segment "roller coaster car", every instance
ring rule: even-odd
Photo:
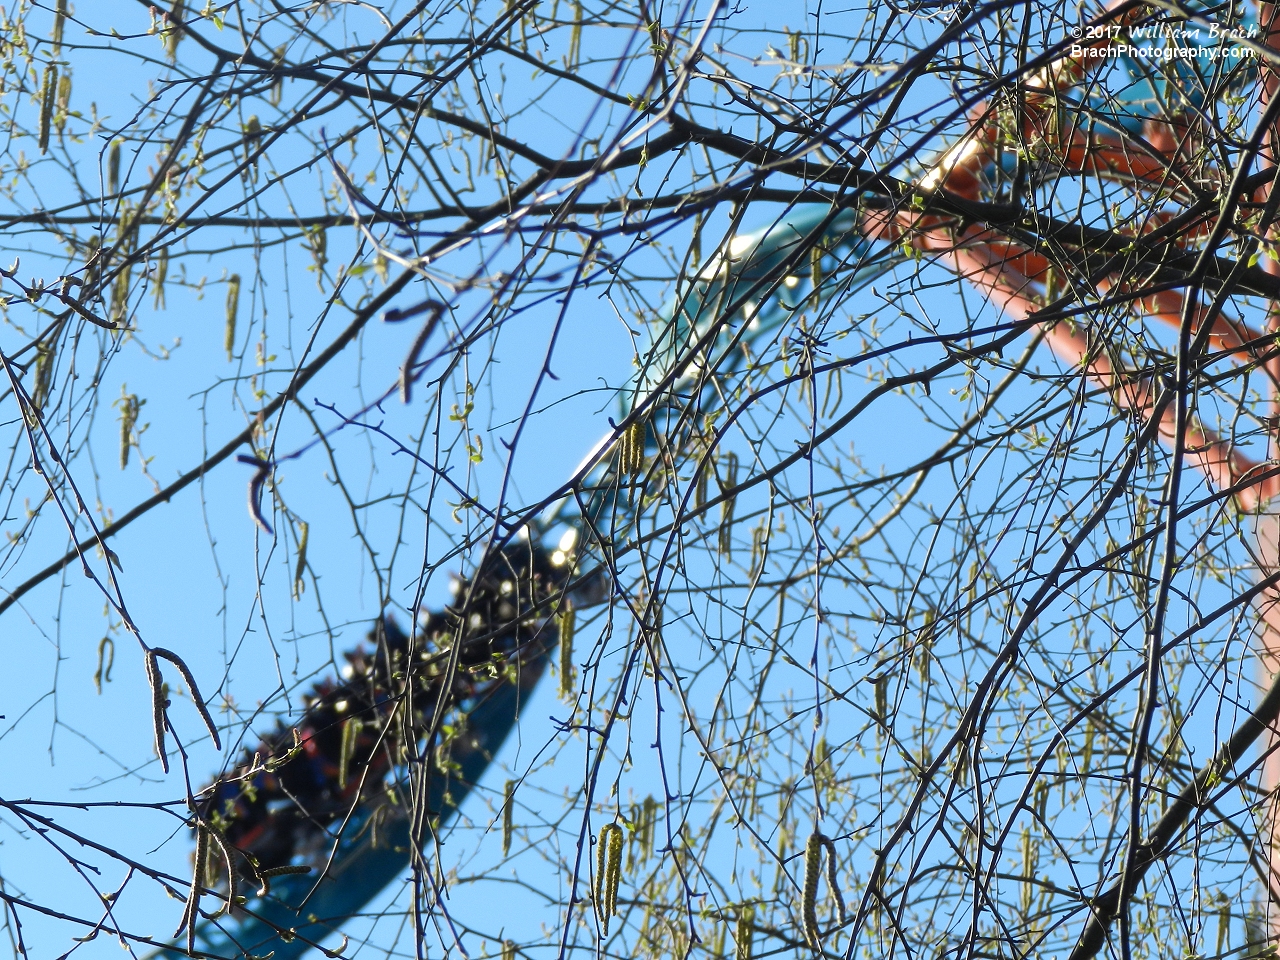
[[[252,753],[246,750],[236,768],[202,791],[201,818],[215,837],[205,869],[208,883],[227,891],[224,860],[232,859],[238,877],[258,884],[282,868],[322,870],[309,877],[289,876],[263,885],[259,896],[217,923],[200,923],[200,945],[213,954],[236,954],[274,934],[271,925],[293,928],[303,905],[326,926],[313,934],[321,937],[343,917],[315,907],[339,903],[354,911],[408,864],[413,837],[403,799],[408,781],[426,771],[431,824],[441,824],[479,777],[516,719],[517,706],[538,679],[557,637],[550,619],[566,585],[571,564],[553,564],[537,542],[522,541],[492,552],[470,578],[453,581],[453,604],[422,618],[422,630],[412,640],[389,617],[376,623],[365,644],[347,655],[342,681],[324,681],[305,698],[306,710],[293,726],[280,726]],[[362,879],[338,884],[325,882],[353,869]],[[352,889],[317,898],[314,892],[340,886]]]

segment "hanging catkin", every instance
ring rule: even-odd
[[[514,795],[516,780],[507,780],[504,789],[504,798],[502,814],[502,848],[504,857],[508,855],[510,850],[513,831],[513,817]]]
[[[121,157],[121,141],[117,139],[112,141],[108,153],[107,185],[108,195],[114,195],[119,191],[120,185]]]
[[[121,326],[127,320],[129,309],[128,305],[132,278],[132,265],[127,262],[121,266],[112,288],[111,318],[114,323]],[[122,225],[124,219],[122,214]]]
[[[564,62],[567,70],[573,71],[577,69],[580,55],[581,35],[583,19],[583,13],[581,0],[575,0],[574,7],[574,19],[571,29],[569,43]]]
[[[732,527],[734,520],[735,494],[728,494],[721,504],[722,515],[718,541],[719,552],[724,555],[726,559],[731,559],[732,541]],[[725,458],[725,473],[721,483],[722,492],[727,493],[737,487],[738,467],[738,459],[735,453],[729,452]]]
[[[597,870],[595,900],[596,911],[602,930],[602,935],[608,937],[609,919],[617,913],[617,895],[621,875],[623,842],[623,830],[618,824],[609,824],[601,828],[597,844]]]
[[[258,180],[258,160],[256,155],[257,147],[262,135],[262,128],[258,117],[255,113],[249,117],[245,125],[245,141],[246,165],[254,182]]]
[[[576,614],[574,608],[566,603],[557,615],[559,630],[559,668],[560,694],[562,699],[569,700],[574,698],[576,693],[575,682],[575,669],[573,663],[573,644],[576,625]]]
[[[753,933],[754,905],[744,904],[740,907],[735,930],[735,960],[753,960]]]
[[[224,339],[228,362],[234,358],[234,351],[241,280],[239,274],[232,274],[228,280],[228,284],[226,304],[226,322]]]
[[[632,810],[633,831],[632,838],[632,851],[628,863],[629,870],[653,855],[654,829],[657,817],[658,803],[651,794],[639,805],[633,805]]]
[[[55,18],[52,33],[52,38],[53,55],[56,57],[60,56],[68,4],[68,0],[57,0],[55,11]]]
[[[643,472],[645,457],[645,442],[646,428],[643,421],[638,421],[628,426],[619,441],[620,458],[619,469],[622,474],[633,475]]]
[[[31,394],[31,405],[37,414],[41,413],[49,397],[52,380],[52,371],[56,357],[54,342],[42,340],[37,343],[36,351],[37,355],[34,382]]]
[[[829,892],[836,905],[838,919],[843,924],[846,920],[846,909],[838,881],[838,868],[835,845],[829,838],[823,836],[822,841],[827,853],[827,877]]]
[[[194,953],[195,924],[199,913],[199,903],[204,884],[209,848],[209,833],[201,824],[196,825],[197,843],[194,861],[193,877],[188,899],[181,922],[173,936],[177,938],[186,928],[188,935],[188,952]]]
[[[604,880],[607,862],[608,825],[601,828],[597,841],[596,858],[595,888],[593,892],[593,899],[598,917],[603,915],[603,899],[601,892],[604,887]]]
[[[874,717],[883,724],[887,723],[889,712],[889,684],[891,679],[890,675],[886,674],[873,679],[874,691]]]
[[[607,896],[606,905],[610,916],[617,915],[617,898],[622,869],[623,835],[622,827],[613,823],[609,836],[609,846],[607,862],[606,892]]]
[[[169,765],[165,745],[165,735],[166,709],[168,702],[162,675],[159,669],[157,659],[153,650],[147,650],[144,655],[144,663],[147,677],[151,691],[152,701],[154,748],[164,773],[169,773]]]
[[[823,281],[823,271],[822,262],[823,252],[820,246],[815,246],[810,251],[810,275],[812,290],[811,304],[815,309],[820,301],[820,291]]]
[[[135,430],[141,407],[146,401],[140,401],[136,394],[126,393],[126,385],[122,384],[121,397],[118,403],[120,410],[121,427],[120,432],[120,464],[121,470],[127,468],[131,449],[136,441]]]
[[[293,583],[293,596],[295,600],[299,600],[305,589],[304,575],[307,565],[307,554],[309,538],[309,525],[306,521],[298,520],[299,532],[297,554]]]
[[[154,306],[157,310],[166,308],[165,287],[167,276],[169,257],[169,247],[164,247],[158,252],[154,275]]]
[[[38,144],[39,150],[42,155],[46,153],[49,145],[50,129],[53,117],[58,85],[58,71],[56,66],[49,64],[44,69],[40,98],[40,109],[38,135]]]
[[[352,762],[355,756],[358,740],[363,724],[357,717],[350,717],[343,723],[340,752],[339,771],[339,788],[345,791],[350,777]]]
[[[70,73],[65,73],[58,79],[54,117],[54,125],[60,134],[63,132],[69,112],[72,83]]]
[[[817,921],[816,908],[817,891],[820,873],[824,836],[816,830],[809,838],[806,846],[805,867],[802,894],[802,916],[805,938],[815,950],[820,950],[820,934]]]
[[[94,677],[95,686],[99,695],[102,693],[102,682],[110,682],[110,676],[114,661],[114,642],[110,636],[104,636],[98,645],[98,665]]]
[[[172,59],[176,57],[177,50],[183,31],[183,22],[185,15],[184,0],[175,0],[171,11],[167,16],[168,23],[162,34],[162,41],[167,55]]]

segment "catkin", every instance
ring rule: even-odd
[[[307,234],[310,248],[318,272],[322,272],[327,262],[327,231],[323,225],[319,225],[310,229]]]
[[[72,81],[69,73],[65,73],[59,78],[57,86],[54,125],[60,134],[63,132],[69,112],[70,99],[72,90]]]
[[[732,526],[734,521],[735,495],[728,495],[723,501],[721,507],[721,523],[719,531],[718,551],[728,559],[731,559],[732,543]],[[726,493],[736,487],[738,472],[738,459],[735,453],[730,452],[725,459],[725,475],[721,485],[722,491]]]
[[[445,308],[444,304],[429,299],[424,307],[430,314],[411,346],[410,350],[401,368],[400,379],[400,390],[402,402],[408,405],[412,397],[412,387],[415,377],[414,371],[422,351],[434,331]]]
[[[643,828],[640,832],[640,846],[646,858],[652,857],[654,849],[654,833],[657,817],[658,801],[650,794],[643,803]]]
[[[236,871],[233,857],[222,835],[215,831],[211,831],[212,837],[217,844],[221,853],[227,879],[226,904],[225,909],[230,911],[237,903],[236,885]],[[216,881],[216,875],[211,882],[205,885],[212,886]],[[212,870],[212,863],[209,868]]]
[[[570,34],[568,49],[565,56],[565,67],[571,71],[576,70],[579,64],[583,11],[581,0],[575,0],[574,7],[574,19]]]
[[[310,874],[312,867],[305,865],[287,865],[265,869],[260,869],[256,872],[261,885],[258,891],[259,897],[266,897],[270,892],[270,879],[274,877],[292,875]]]
[[[504,939],[502,943],[502,949],[501,954],[502,960],[515,960],[516,956],[516,945],[511,939]]]
[[[576,613],[573,607],[566,603],[557,615],[559,630],[559,664],[560,696],[566,700],[574,698],[576,693],[575,670],[573,662],[573,644],[576,625]]]
[[[735,934],[735,960],[753,960],[753,935],[754,905],[743,904],[740,908],[736,923]]]
[[[122,470],[127,468],[131,450],[134,440],[134,432],[141,404],[136,394],[129,394],[125,392],[126,386],[122,384],[121,398],[119,402],[121,420],[120,439],[120,466]]]
[[[232,274],[228,280],[228,285],[226,303],[226,321],[224,343],[228,361],[233,360],[235,343],[241,280],[239,274]]]
[[[638,862],[642,862],[652,856],[653,848],[654,826],[657,814],[657,802],[650,794],[641,805],[632,805],[633,833],[631,839],[631,851],[628,861],[628,869],[634,869]]]
[[[874,716],[883,723],[887,722],[889,713],[888,703],[889,685],[891,677],[887,674],[874,678]]]
[[[40,110],[38,134],[38,142],[39,150],[42,155],[46,153],[49,145],[50,129],[53,117],[57,91],[58,79],[58,71],[56,65],[48,64],[44,70],[40,96]]]
[[[147,678],[151,689],[152,701],[154,747],[164,773],[169,773],[169,765],[165,747],[165,729],[167,701],[164,690],[163,679],[159,669],[155,651],[148,649],[144,656],[144,661]]]
[[[268,878],[287,875],[300,875],[310,873],[312,868],[307,865],[287,865],[258,870],[258,876],[262,878]]]
[[[187,686],[190,696],[209,732],[214,746],[220,750],[221,746],[220,738],[215,724],[199,691],[193,675],[183,660],[176,654],[164,648],[154,647],[151,652],[154,656],[164,658],[173,664],[178,670]]]
[[[603,918],[603,895],[604,881],[607,859],[608,825],[601,828],[597,841],[595,883],[593,894],[593,900],[598,918]]]
[[[202,825],[197,825],[197,845],[193,862],[195,882],[202,886],[209,886],[210,866],[213,856],[211,832]]]
[[[94,675],[94,682],[98,694],[102,694],[102,684],[111,680],[110,676],[114,661],[114,642],[110,636],[104,636],[98,645],[98,662],[97,669]]]
[[[843,924],[846,920],[846,909],[838,881],[838,868],[835,845],[829,838],[823,836],[822,841],[827,853],[827,879],[830,894],[836,905],[838,919]]]
[[[120,269],[112,288],[111,318],[114,323],[123,324],[127,319],[129,311],[128,303],[132,278],[132,265],[126,262]],[[122,213],[121,221],[122,233],[126,216]]]
[[[763,518],[753,530],[752,535],[752,542],[751,559],[749,567],[751,577],[754,578],[762,573],[765,559],[768,540],[767,520]]]
[[[39,415],[48,399],[51,386],[52,374],[56,354],[53,342],[47,342],[42,340],[37,343],[37,353],[34,382],[33,388],[31,392],[31,405]]]
[[[246,164],[251,174],[253,181],[257,182],[258,170],[258,161],[256,156],[257,146],[262,134],[262,129],[259,119],[256,114],[250,116],[246,122],[245,128],[246,140],[245,144],[246,158]]]
[[[1029,827],[1023,826],[1021,834],[1022,871],[1023,881],[1019,884],[1020,892],[1020,908],[1023,915],[1027,915],[1031,908],[1033,893],[1033,886],[1029,881],[1034,875],[1036,852],[1031,837]]]
[[[183,19],[185,15],[184,0],[175,0],[171,11],[168,16],[168,24],[163,34],[163,42],[166,53],[171,59],[176,58],[176,53],[183,31]]]
[[[819,246],[815,246],[810,251],[810,275],[812,290],[812,305],[816,308],[820,299],[820,289],[824,279],[822,262],[823,252]]]
[[[307,554],[309,535],[309,523],[299,520],[299,526],[300,530],[298,543],[297,560],[295,568],[293,584],[293,598],[298,601],[305,589],[305,582],[303,578],[307,562]]]
[[[276,78],[269,91],[268,96],[269,103],[273,106],[279,106],[282,98],[283,86],[283,73],[277,73]],[[277,67],[281,66],[284,62],[287,46],[281,45],[274,50],[274,63]]]
[[[836,792],[835,786],[834,767],[829,746],[825,738],[820,738],[815,746],[811,763],[815,791],[829,802],[834,801]]]
[[[339,786],[342,791],[346,789],[350,776],[351,764],[355,754],[358,741],[358,737],[363,725],[357,717],[350,717],[343,723],[339,767]]]
[[[198,915],[200,897],[203,889],[209,846],[209,831],[197,823],[197,843],[194,861],[193,877],[188,900],[180,923],[173,937],[179,936],[185,928],[187,930],[188,952],[194,955],[195,922]]]
[[[55,11],[55,18],[52,33],[52,41],[53,55],[56,57],[60,55],[65,23],[68,11],[68,0],[57,0]]]
[[[109,196],[118,193],[120,187],[121,155],[122,148],[120,139],[114,139],[111,144],[108,152],[107,175],[107,187]]]
[[[932,649],[934,642],[936,630],[935,624],[936,614],[932,608],[925,610],[924,621],[918,636],[917,649],[917,665],[922,685],[927,686],[930,680],[930,669],[932,657]]]
[[[815,831],[809,838],[806,846],[805,867],[802,895],[802,916],[805,936],[811,946],[817,951],[820,947],[820,932],[818,926],[816,911],[816,902],[824,838],[820,832]]]
[[[502,813],[502,848],[504,857],[508,855],[510,850],[513,831],[513,819],[514,797],[516,781],[508,779],[504,788],[504,797]]]
[[[597,864],[596,887],[594,901],[603,936],[608,936],[609,919],[617,913],[617,895],[621,874],[623,842],[622,828],[616,824],[608,824],[601,828],[597,843]]]
[[[83,282],[80,289],[79,298],[82,303],[93,299],[97,292],[97,285],[100,277],[101,255],[101,237],[95,233],[89,237],[85,245],[85,262]]]
[[[609,845],[607,865],[607,897],[606,906],[610,917],[617,914],[617,897],[622,868],[623,836],[622,828],[618,824],[613,824],[609,837]]]
[[[620,440],[620,463],[619,468],[621,473],[633,475],[641,472],[644,468],[646,427],[643,421],[636,421],[627,428]]]
[[[169,254],[168,247],[164,247],[158,252],[154,276],[154,308],[159,309],[164,309],[166,305],[165,291],[164,287],[167,277]]]

